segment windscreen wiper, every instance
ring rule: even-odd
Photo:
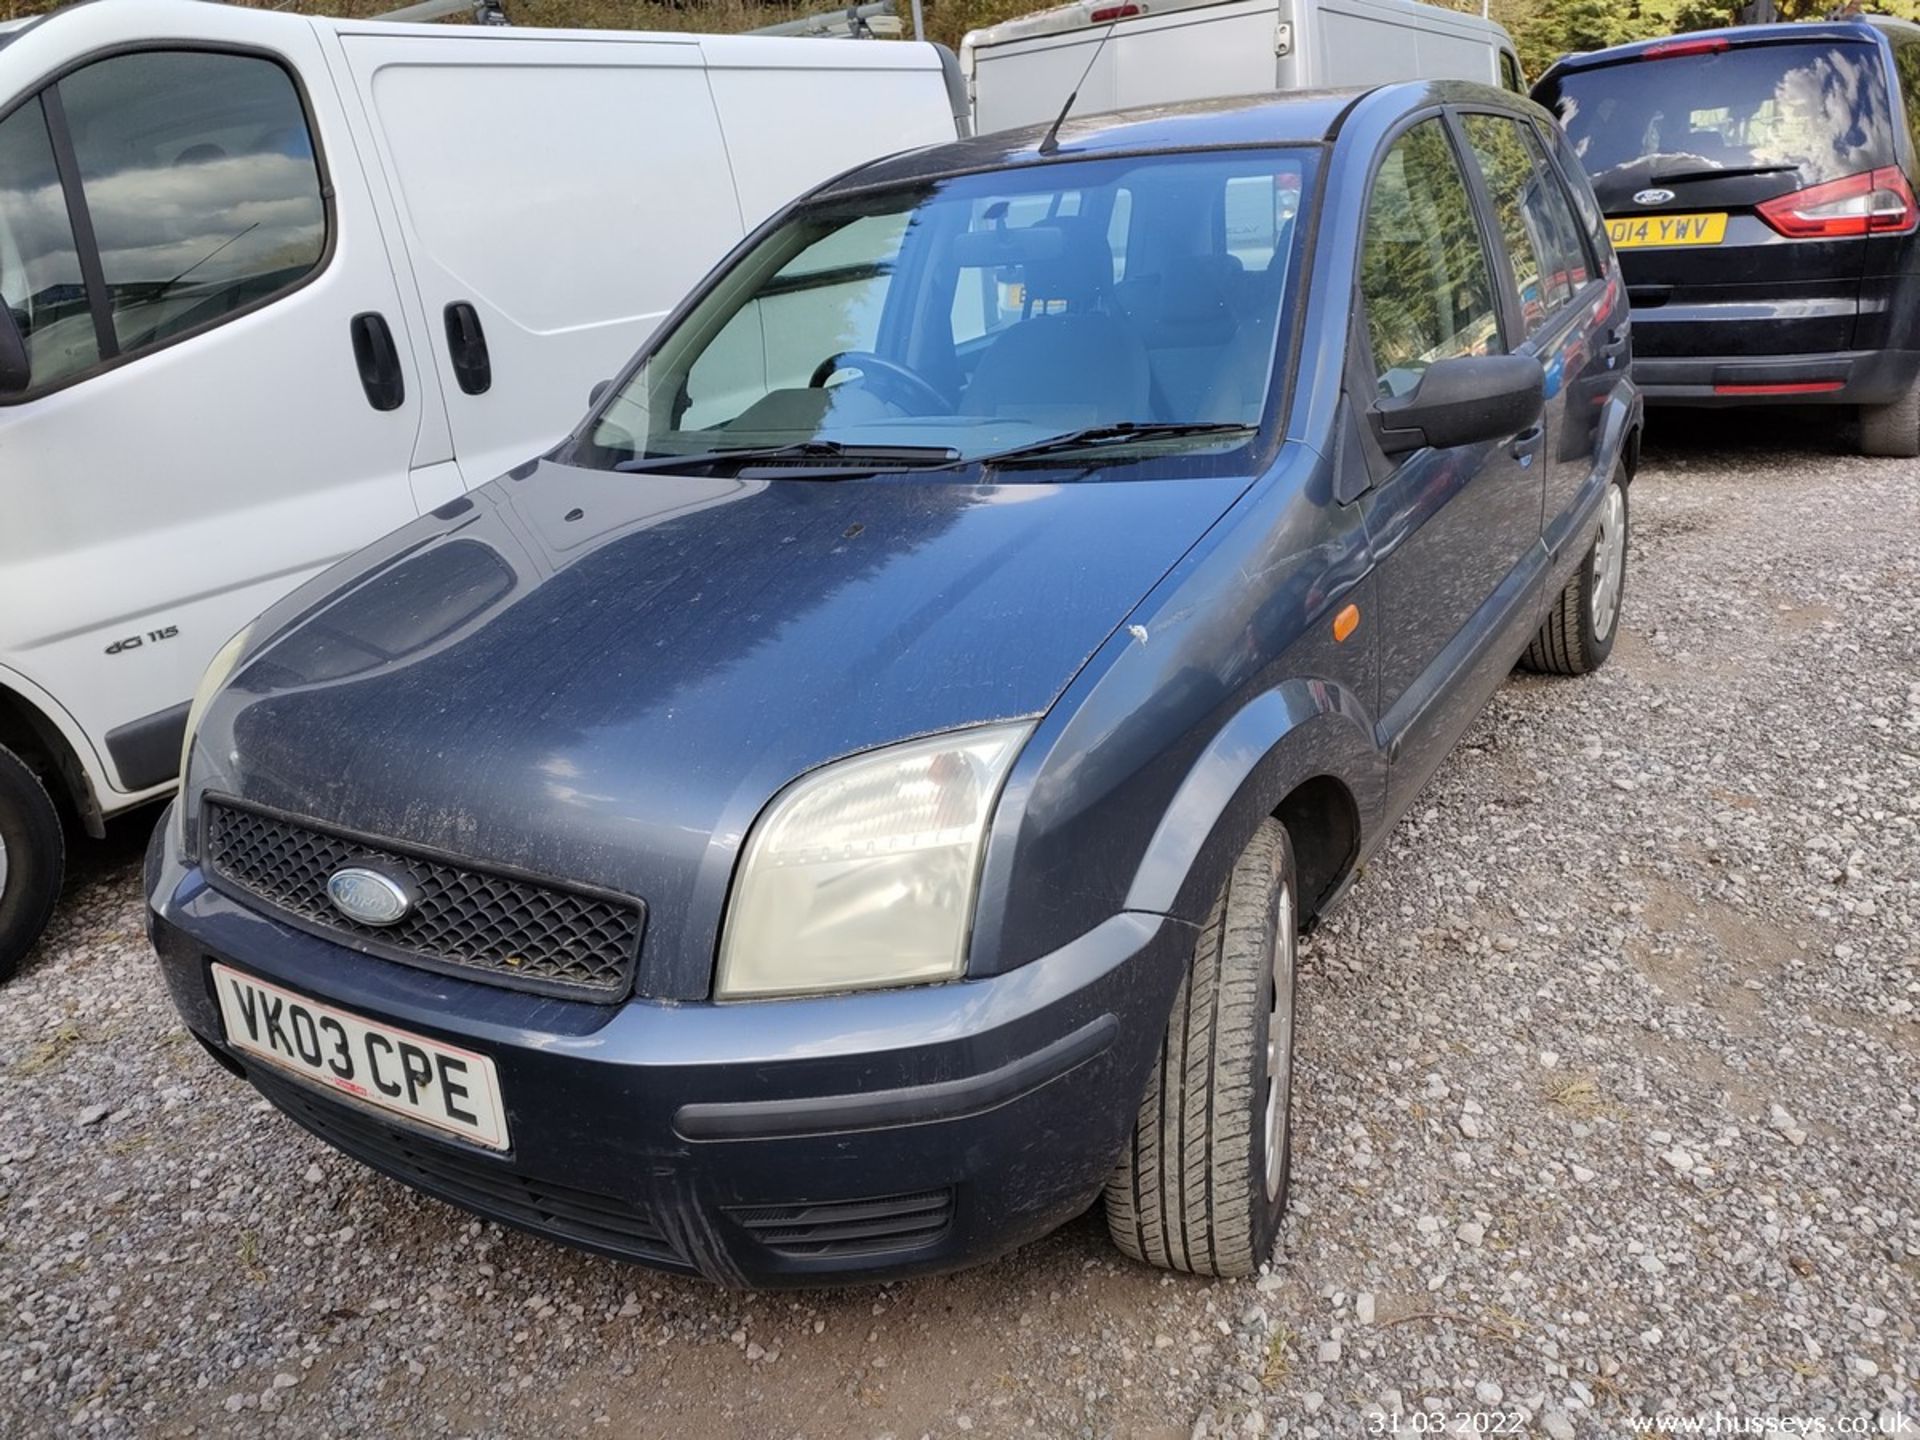
[[[613,470],[624,473],[669,472],[685,467],[695,469],[729,463],[743,466],[765,461],[816,460],[844,466],[869,466],[874,469],[948,464],[961,458],[958,450],[949,446],[911,445],[860,445],[827,440],[811,440],[784,445],[705,451],[681,455],[667,454],[646,455],[614,463]]]
[[[1650,174],[1649,179],[1654,183],[1677,182],[1707,179],[1764,175],[1795,171],[1800,168],[1792,163],[1719,168],[1715,167],[1702,167],[1664,171]]]
[[[1251,435],[1257,427],[1240,422],[1123,422],[1071,431],[1019,446],[969,457],[959,463],[993,466],[1048,459],[1081,451],[1130,442],[1147,442],[1188,437],[1213,437],[1231,434]]]

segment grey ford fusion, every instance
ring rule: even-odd
[[[1271,1253],[1287,1198],[1297,937],[1327,912],[1513,664],[1577,675],[1605,661],[1619,624],[1641,403],[1628,374],[1627,304],[1587,186],[1531,103],[1478,85],[1410,85],[1119,114],[925,150],[866,166],[805,196],[743,243],[677,311],[555,450],[397,532],[294,594],[222,650],[190,715],[184,786],[147,859],[152,934],[174,1003],[213,1057],[317,1136],[384,1173],[486,1216],[605,1254],[755,1287],[929,1272],[997,1255],[1098,1204],[1119,1247],[1145,1262],[1220,1275],[1247,1273]]]

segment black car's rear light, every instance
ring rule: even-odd
[[[1788,238],[1845,238],[1877,233],[1903,233],[1912,231],[1920,220],[1914,194],[1905,174],[1897,167],[1883,167],[1795,191],[1757,205],[1756,212],[1771,227]]]

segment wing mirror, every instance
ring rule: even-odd
[[[592,384],[589,393],[589,409],[596,407],[604,396],[611,388],[613,384],[613,379],[603,379]]]
[[[1446,448],[1507,438],[1535,423],[1541,415],[1544,399],[1544,373],[1539,361],[1526,356],[1496,355],[1447,358],[1428,365],[1409,394],[1377,401],[1371,414],[1375,435],[1385,454],[1400,454],[1427,447]]]
[[[0,396],[17,395],[27,389],[31,378],[31,367],[24,340],[14,314],[10,307],[0,297]]]

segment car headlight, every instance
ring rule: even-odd
[[[183,738],[179,772],[179,782],[183,790],[187,782],[188,761],[204,714],[214,695],[232,674],[247,646],[254,627],[250,624],[232,637],[217,651],[206,669],[190,704]]]
[[[931,982],[957,977],[963,968],[986,834],[1000,790],[1033,724],[1025,722],[978,727],[880,749],[832,764],[790,785],[773,800],[750,832],[738,867],[722,938],[716,995],[728,999]]]

